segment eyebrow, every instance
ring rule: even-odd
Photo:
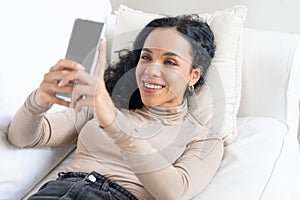
[[[175,56],[181,59],[181,55],[180,57],[178,54],[171,52],[166,52],[162,54],[165,56]],[[153,51],[151,49],[147,48],[143,48],[142,51],[147,51],[145,52],[153,53]]]

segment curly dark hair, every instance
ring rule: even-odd
[[[167,17],[155,19],[147,24],[141,31],[136,38],[133,44],[133,49],[131,50],[125,49],[118,51],[119,59],[117,63],[113,63],[106,69],[104,77],[107,89],[111,96],[116,106],[120,108],[132,109],[141,108],[143,105],[136,81],[135,73],[135,69],[138,63],[145,40],[152,31],[157,28],[174,28],[186,38],[190,43],[192,47],[192,55],[193,59],[192,64],[193,69],[202,67],[203,72],[198,82],[193,86],[198,89],[204,82],[204,78],[206,71],[210,65],[215,53],[215,48],[214,35],[209,26],[206,22],[202,21],[198,15],[193,14],[191,15],[182,15],[174,17]]]

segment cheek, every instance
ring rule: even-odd
[[[138,64],[135,71],[135,74],[137,82],[139,82],[142,72],[142,67],[138,65],[140,64]]]
[[[139,82],[144,74],[145,74],[145,72],[148,66],[147,64],[143,64],[139,62],[138,63],[135,70],[135,74],[137,82],[139,83]]]
[[[167,82],[169,83],[169,87],[177,93],[182,93],[180,92],[185,91],[187,83],[188,83],[188,78],[187,76],[182,74],[183,73],[176,72],[174,73],[168,73],[166,77]]]

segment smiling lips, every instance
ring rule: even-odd
[[[152,82],[147,82],[143,81],[143,90],[146,92],[151,93],[159,91],[165,87],[164,85]]]

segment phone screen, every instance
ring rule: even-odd
[[[80,19],[76,19],[74,23],[66,54],[65,58],[78,62],[84,66],[86,71],[93,76],[97,60],[99,51],[98,50],[100,40],[104,34],[105,30],[105,24],[101,22],[97,22],[89,20]],[[56,93],[57,97],[65,99],[65,100],[70,101],[70,95],[63,93]]]
[[[74,23],[73,28],[68,47],[67,52],[65,58],[76,61],[83,65],[90,74],[94,73],[94,68],[97,60],[98,50],[99,43],[101,38],[104,33],[104,23],[91,21],[90,20],[76,19]]]

